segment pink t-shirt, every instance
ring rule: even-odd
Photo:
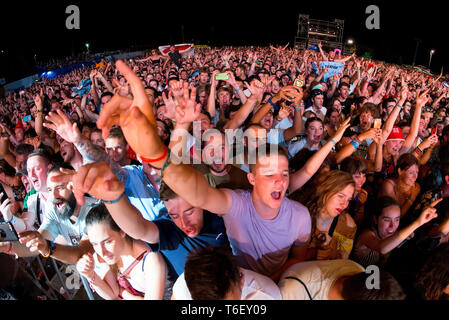
[[[308,209],[298,202],[285,198],[283,199],[278,216],[272,220],[266,220],[260,217],[253,204],[250,191],[238,190],[234,191],[226,189],[230,194],[232,198],[232,204],[228,213],[223,218],[226,228],[228,237],[234,254],[237,258],[240,267],[252,270],[264,275],[269,276],[275,272],[286,262],[291,246],[295,245],[299,246],[308,244],[310,238],[311,228],[311,218]]]

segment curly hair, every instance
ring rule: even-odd
[[[325,207],[328,200],[334,195],[345,188],[349,185],[355,187],[355,183],[353,179],[351,174],[338,170],[333,170],[319,175],[314,179],[313,186],[315,186],[314,191],[310,195],[307,200],[305,205],[309,210],[312,220],[312,230],[314,230],[316,224],[316,220],[319,214]]]
[[[449,264],[447,263],[449,259],[449,242],[441,245],[430,255],[417,275],[417,279],[416,283],[423,293],[424,298],[427,300],[449,300],[449,295],[443,291],[449,286]]]

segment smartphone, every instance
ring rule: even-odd
[[[374,68],[373,67],[368,70],[368,74],[370,74],[370,75],[374,72]]]
[[[435,135],[437,131],[436,127],[435,129],[434,127],[431,132],[431,135]]]
[[[375,120],[374,118],[374,125],[373,127],[377,129],[381,128],[382,122],[380,118],[376,118]]]
[[[4,222],[0,223],[0,242],[15,241],[19,241],[19,239],[18,235],[11,222]]]
[[[32,116],[30,115],[28,115],[22,118],[23,123],[24,122],[28,122],[32,120]]]
[[[220,73],[215,76],[215,80],[228,80],[229,78],[229,74],[227,73]]]
[[[297,79],[299,78],[295,79],[294,84],[294,86],[302,88],[304,85],[304,81],[301,79]]]

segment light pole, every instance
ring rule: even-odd
[[[85,43],[85,46],[87,50],[87,53],[89,53],[89,49],[90,45],[89,43]]]
[[[421,40],[416,38],[415,41],[416,41],[416,45],[415,52],[412,65],[413,67],[415,66],[416,58],[418,50],[419,45],[421,41]]]
[[[436,52],[434,51],[436,50],[432,49],[431,48],[429,61],[428,68],[429,70],[430,68],[430,66],[433,54]]]

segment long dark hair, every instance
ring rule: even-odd
[[[86,227],[96,224],[101,223],[106,223],[113,231],[118,232],[122,231],[120,228],[113,219],[106,207],[103,203],[101,203],[91,208],[86,217]],[[127,234],[125,238],[125,239],[130,241],[132,240]]]

